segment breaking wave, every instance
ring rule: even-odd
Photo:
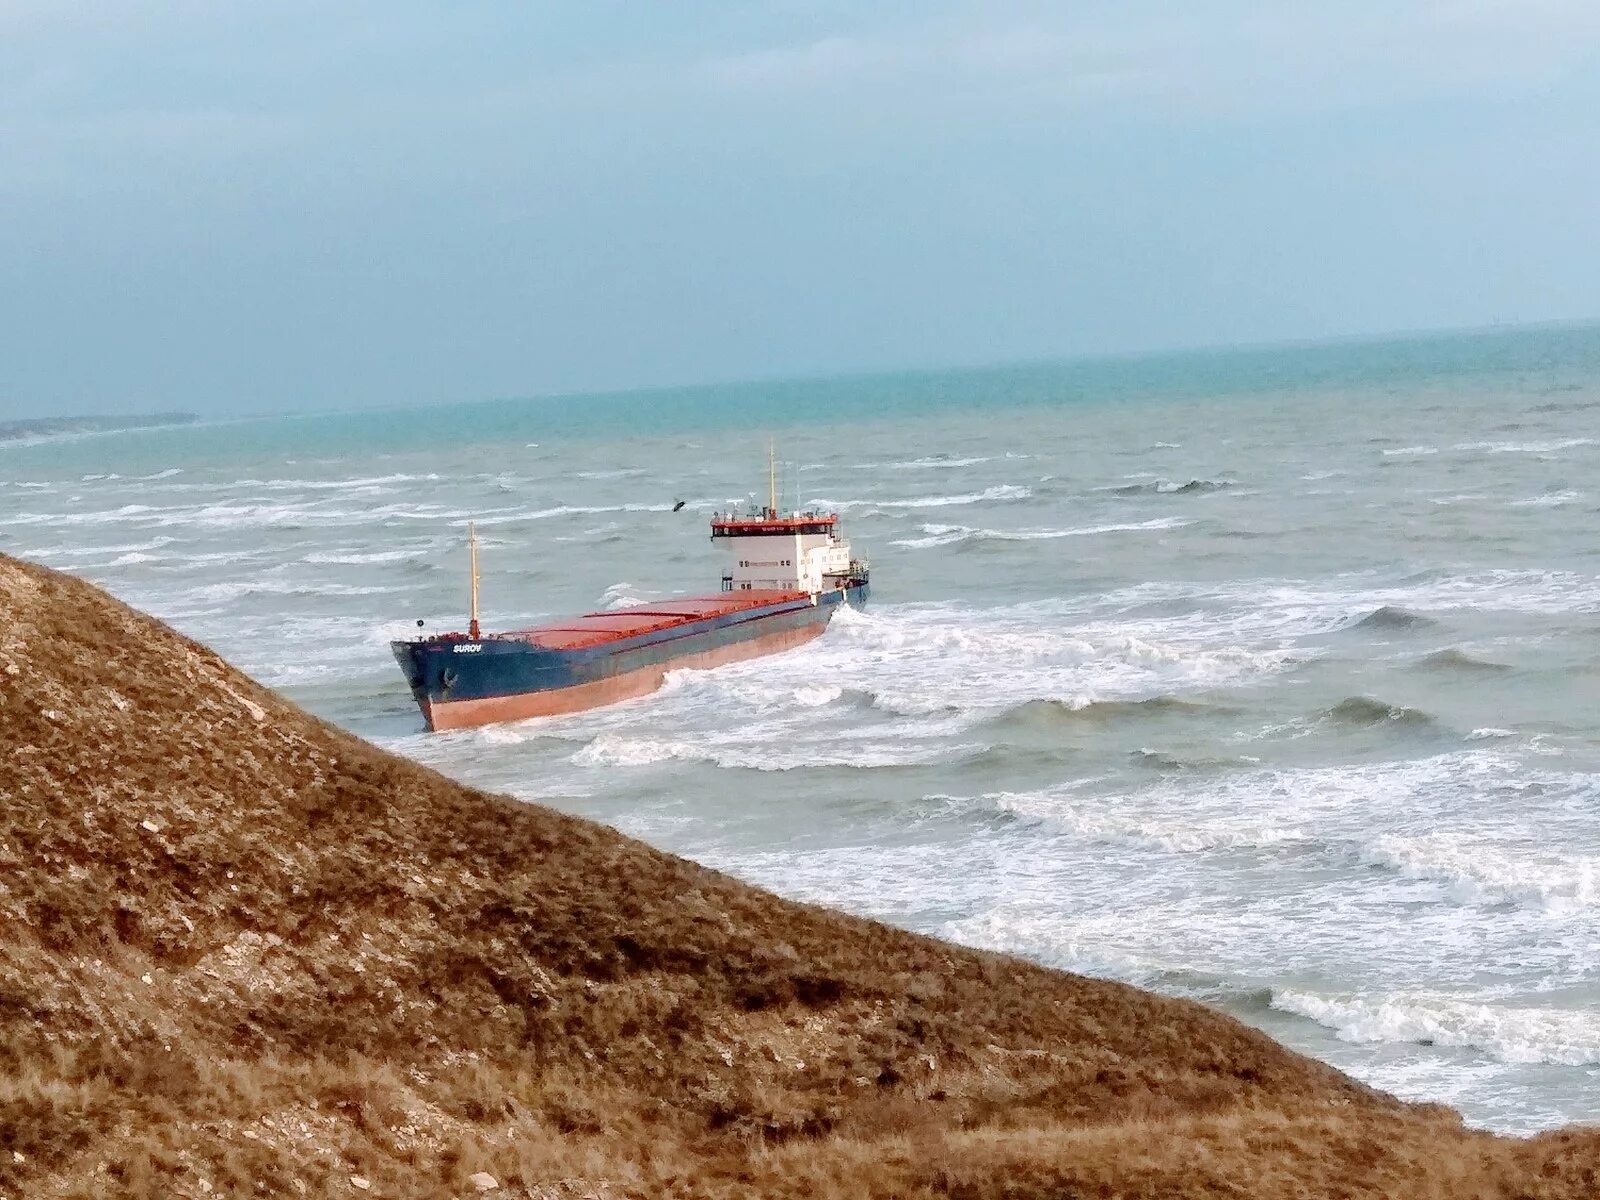
[[[1172,529],[1191,525],[1191,521],[1174,518],[1157,518],[1146,522],[1112,524],[1074,528],[1048,529],[997,530],[958,525],[923,524],[924,537],[895,540],[890,544],[912,548],[924,548],[980,542],[1021,542],[1058,539],[1121,532]]]
[[[1441,672],[1493,673],[1511,670],[1507,665],[1475,657],[1459,649],[1447,648],[1427,655],[1417,661],[1416,666],[1423,670]]]
[[[1383,605],[1357,620],[1349,628],[1356,629],[1406,630],[1426,628],[1438,624],[1433,618],[1395,605]]]
[[[405,562],[418,558],[424,552],[416,550],[394,550],[386,551],[359,552],[355,551],[337,552],[312,552],[301,560],[309,564],[332,565],[372,565]]]
[[[1439,883],[1448,897],[1460,904],[1491,905],[1511,904],[1565,915],[1600,904],[1600,857],[1563,858],[1536,851],[1517,854],[1479,840],[1441,834],[1422,836],[1385,835],[1361,850],[1359,860],[1365,865],[1389,869],[1405,877]]]
[[[1271,1004],[1274,1009],[1305,1017],[1333,1030],[1341,1040],[1358,1043],[1396,1042],[1471,1048],[1508,1063],[1579,1066],[1600,1063],[1600,1013],[1537,1007],[1517,1007],[1478,1003],[1426,992],[1324,996],[1292,989],[1274,989]]]
[[[259,479],[241,479],[225,485],[231,487],[249,487],[268,490],[298,491],[302,490],[319,491],[325,490],[334,491],[369,488],[408,482],[438,482],[441,478],[437,473],[421,474],[396,473],[376,476],[366,476],[327,480],[289,479],[285,478]]]
[[[402,593],[413,589],[408,587],[386,586],[359,586],[334,583],[306,583],[258,577],[254,579],[228,581],[204,585],[176,594],[174,600],[213,603],[234,601],[252,596],[306,596],[353,597]]]
[[[1082,800],[1052,792],[1018,793],[1000,792],[982,796],[973,803],[1036,822],[1089,841],[1126,844],[1167,853],[1188,855],[1217,851],[1268,850],[1308,840],[1309,834],[1297,825],[1284,825],[1273,820],[1234,816],[1189,819],[1116,813],[1095,800]]]
[[[1230,711],[1224,708],[1171,695],[1159,695],[1141,699],[1101,699],[1085,698],[1065,699],[1047,698],[1030,700],[1010,708],[994,719],[999,721],[1049,725],[1127,722],[1170,716],[1203,715]]]
[[[1388,703],[1370,696],[1353,696],[1340,701],[1320,714],[1322,719],[1337,724],[1352,727],[1373,727],[1391,723],[1407,727],[1424,727],[1434,725],[1436,719],[1422,710]]]
[[[631,583],[624,581],[607,587],[602,594],[599,604],[602,609],[614,611],[641,606],[650,603],[649,598],[639,595]]]
[[[1483,441],[1457,444],[1454,449],[1461,451],[1474,451],[1490,453],[1516,453],[1549,454],[1562,450],[1595,444],[1594,439],[1586,437],[1578,437],[1536,442],[1493,442]]]
[[[779,772],[827,767],[865,769],[879,769],[963,760],[987,749],[981,745],[890,738],[789,746],[753,745],[747,740],[687,739],[639,737],[603,732],[572,755],[571,763],[585,766],[642,767],[675,761],[704,763],[727,769]]]
[[[898,470],[919,470],[955,468],[993,461],[993,456],[952,457],[941,455],[935,455],[912,460],[886,463],[881,465],[883,469]],[[863,464],[863,467],[871,467],[873,464]]]
[[[614,513],[670,512],[674,505],[667,503],[649,504],[629,503],[620,505],[558,505],[540,509],[522,511],[506,510],[477,519],[477,524],[488,526],[521,522],[530,522],[571,515],[588,515]]]
[[[886,510],[950,507],[989,502],[1027,499],[1033,494],[1028,487],[1017,485],[995,485],[978,492],[899,499],[849,499],[843,500],[813,499],[811,506],[830,510],[845,511],[864,508],[872,508]]]
[[[1129,496],[1163,494],[1178,495],[1206,494],[1234,487],[1233,481],[1193,478],[1182,483],[1165,479],[1106,487],[1097,490],[1119,496]]]
[[[1525,508],[1550,508],[1561,507],[1583,499],[1585,494],[1580,491],[1568,489],[1544,494],[1508,502],[1510,507]]]

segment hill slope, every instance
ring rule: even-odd
[[[0,1166],[3,1195],[472,1195],[486,1171],[506,1196],[1595,1196],[1600,1133],[1565,1132],[1522,1143],[1464,1131],[1448,1109],[1402,1105],[1205,1008],[972,951],[782,900],[578,819],[470,790],[311,719],[196,645],[82,582],[0,556]]]

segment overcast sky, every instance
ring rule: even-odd
[[[1595,0],[1192,0],[1188,3],[740,2],[494,4],[0,0],[0,415],[185,407],[209,414],[423,403],[669,383],[1012,360],[1600,315],[1600,3]]]

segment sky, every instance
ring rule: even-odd
[[[889,0],[496,3],[0,0],[0,417],[183,408],[209,415],[396,406],[700,382],[990,363],[1600,316],[1600,4],[1593,0],[1222,0],[1025,3]]]

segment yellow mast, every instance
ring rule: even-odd
[[[479,580],[477,546],[474,522],[469,521],[470,601],[469,636],[475,639],[480,637],[479,610]]]
[[[777,500],[775,454],[775,439],[769,439],[769,500],[768,511],[770,516],[775,518],[777,514]]]

